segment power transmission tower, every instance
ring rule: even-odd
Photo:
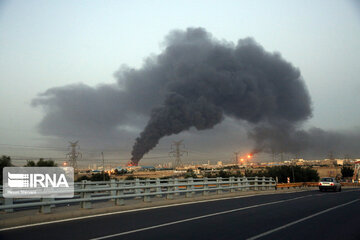
[[[331,151],[328,153],[328,157],[331,163],[335,166],[337,165],[337,160],[336,162],[335,156],[333,151]]]
[[[183,165],[181,161],[181,155],[182,157],[185,153],[188,154],[188,152],[180,149],[181,146],[185,147],[183,143],[182,145],[183,140],[179,141],[173,141],[173,144],[171,145],[171,149],[174,149],[168,153],[174,157],[175,157],[175,168],[178,167],[182,167]],[[175,145],[175,150],[174,148]]]
[[[239,152],[234,152],[235,156],[235,164],[239,164],[237,165],[241,164],[239,162],[239,157],[238,159]]]
[[[77,159],[82,157],[82,154],[76,150],[80,149],[79,148],[78,143],[80,141],[75,141],[77,142],[68,142],[70,143],[69,148],[70,146],[71,150],[70,152],[66,154],[69,159],[70,167],[71,165],[74,169],[74,172],[76,172],[77,168]]]

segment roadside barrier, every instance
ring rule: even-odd
[[[232,177],[228,178],[198,178],[174,179],[118,180],[113,179],[109,181],[93,182],[85,180],[74,184],[74,197],[70,199],[54,199],[50,198],[32,199],[21,199],[3,198],[1,193],[1,200],[0,210],[7,212],[19,211],[26,209],[37,207],[41,213],[50,213],[52,208],[65,205],[79,203],[81,208],[91,208],[93,202],[100,201],[114,201],[114,205],[124,205],[126,199],[142,198],[144,202],[150,202],[152,197],[163,197],[166,199],[172,199],[176,196],[184,194],[186,198],[192,198],[196,193],[200,193],[205,196],[212,192],[216,194],[221,194],[227,192],[258,190],[270,190],[276,188],[276,182],[273,178],[265,177]]]

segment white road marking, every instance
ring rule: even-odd
[[[308,216],[298,220],[292,222],[279,227],[268,231],[252,237],[251,237],[246,240],[254,240],[265,236],[275,232],[286,228],[291,226],[309,219],[325,213],[347,205],[351,204],[355,202],[360,201],[360,199],[356,199],[356,200],[351,201],[334,207],[324,210],[314,214]]]
[[[305,191],[291,192],[283,192],[279,193],[275,192],[273,193],[255,194],[243,196],[230,197],[213,199],[195,201],[191,202],[181,203],[171,204],[160,206],[150,207],[137,209],[118,211],[114,212],[97,214],[93,215],[78,217],[64,219],[45,222],[30,224],[18,226],[11,227],[0,229],[0,233],[2,231],[13,230],[22,228],[31,227],[50,224],[71,221],[79,220],[104,216],[134,212],[149,210],[164,208],[178,206],[200,203],[218,201],[224,200],[235,199],[251,197],[256,196],[260,196],[276,194],[288,194],[302,192],[307,191],[309,190],[303,190]]]
[[[0,232],[3,231],[19,229],[24,228],[44,225],[64,222],[71,221],[81,220],[83,219],[92,218],[111,215],[127,213],[131,212],[135,212],[148,210],[164,208],[176,206],[187,205],[206,202],[220,201],[223,200],[235,199],[251,197],[256,196],[272,195],[279,194],[289,194],[301,192],[311,191],[313,190],[300,190],[302,191],[290,192],[275,192],[273,193],[255,194],[243,196],[230,197],[214,199],[204,200],[182,203],[172,204],[160,206],[143,208],[137,209],[118,211],[114,212],[97,214],[79,217],[70,218],[64,219],[45,222],[30,224],[18,226],[11,227],[0,229]],[[345,191],[339,193],[344,193],[356,191],[360,191],[358,190],[348,190],[350,191]],[[317,194],[320,195],[324,195],[325,193],[321,194]],[[310,196],[314,196],[312,195],[307,195]]]
[[[308,196],[303,196],[290,199],[283,200],[266,203],[249,206],[230,210],[214,213],[185,219],[166,223],[152,226],[133,230],[114,234],[109,235],[90,239],[93,240],[97,240],[106,239],[110,238],[129,234],[148,230],[153,229],[160,228],[165,226],[174,225],[180,223],[192,221],[196,220],[224,214],[240,211],[258,207],[276,204],[295,200],[311,196],[313,195],[306,195]]]

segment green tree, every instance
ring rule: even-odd
[[[81,182],[83,180],[90,180],[90,177],[89,177],[85,175],[81,176],[76,179],[76,182]]]
[[[229,178],[231,176],[230,172],[224,171],[222,170],[221,169],[217,175],[217,177],[225,178]]]
[[[27,164],[23,166],[28,167],[35,167],[36,165],[36,163],[35,162],[31,160],[27,160]]]
[[[291,181],[294,182],[293,175],[294,175],[296,182],[309,182],[318,181],[319,179],[319,175],[317,171],[309,167],[293,166],[287,166],[283,165],[285,166],[280,166],[268,167],[263,173],[263,175],[267,177],[271,177],[275,178],[278,177],[280,183],[281,182],[287,182],[287,177],[290,177]]]
[[[78,178],[77,179],[76,181],[79,182],[83,181],[82,180],[99,181],[103,181],[103,174],[101,173],[98,173],[94,174],[89,177],[90,176],[85,176],[85,175]],[[105,173],[105,181],[109,181],[110,179],[110,177],[108,173]]]
[[[186,175],[185,173],[184,178],[197,178],[197,176],[192,169],[188,169]]]
[[[26,165],[24,166],[27,167],[37,167],[35,166],[40,167],[56,167],[57,165],[53,160],[49,159],[50,160],[45,160],[42,158],[40,158],[37,162],[36,164],[34,161],[30,160],[28,160]]]
[[[244,173],[245,177],[252,177],[259,176],[262,174],[256,173],[253,171],[249,169],[246,169]]]
[[[114,175],[123,175],[127,173],[127,170],[125,169],[119,169],[121,170],[115,169],[114,173],[116,174]]]
[[[35,164],[39,167],[53,167],[58,165],[52,160],[50,158],[49,160],[45,160],[42,158],[40,158],[38,162]]]
[[[135,180],[135,177],[132,175],[130,175],[126,177],[125,180]]]
[[[95,173],[97,174],[93,174],[90,178],[91,181],[102,181],[104,180],[103,173]],[[109,181],[110,179],[110,177],[108,173],[105,173],[105,181]]]
[[[232,175],[235,177],[243,177],[242,173],[240,173],[242,172],[238,170],[238,172],[237,170],[235,174]]]
[[[354,174],[354,169],[350,167],[346,166],[343,166],[341,169],[341,173],[343,178],[348,177],[352,177]]]

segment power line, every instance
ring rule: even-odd
[[[41,158],[44,159],[62,160],[65,160],[65,157],[42,157],[44,156],[40,157],[26,156],[10,156],[11,158],[11,160],[37,160]]]
[[[66,151],[67,149],[68,148],[53,146],[43,146],[25,145],[20,145],[14,144],[0,143],[0,146],[12,147],[19,148],[24,148],[26,149],[30,148],[35,149],[49,149],[62,151]],[[91,152],[102,152],[100,151],[109,152],[115,152],[128,151],[128,149],[120,148],[111,148],[105,149],[87,148],[81,148],[82,151]]]
[[[188,152],[195,154],[201,155],[205,155],[212,156],[213,154],[209,152],[209,153],[202,152],[192,151],[194,150],[189,150],[187,149]]]
[[[0,143],[0,146],[12,147],[17,148],[22,148],[29,149],[27,148],[40,149],[52,149],[64,151],[66,150],[66,148],[54,147],[37,146],[20,145],[10,144],[4,144]]]
[[[66,157],[48,157],[40,156],[42,157],[32,156],[10,156],[12,160],[37,160],[41,158],[46,159],[66,160]],[[156,156],[152,157],[145,157],[141,159],[152,159],[165,158],[169,158],[169,156]],[[127,161],[130,159],[128,158],[105,158],[105,160],[112,160]],[[98,159],[94,157],[95,158],[83,158],[84,161],[96,161],[100,159],[100,155]]]

